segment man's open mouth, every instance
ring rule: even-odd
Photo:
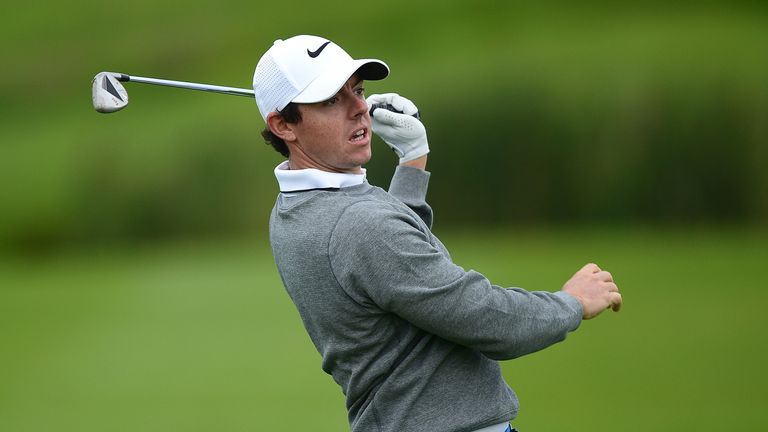
[[[364,140],[367,136],[367,129],[363,128],[356,131],[355,132],[350,139],[350,141],[355,142],[359,142]]]

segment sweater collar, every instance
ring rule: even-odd
[[[334,173],[311,168],[296,170],[289,170],[288,161],[284,161],[275,168],[274,172],[278,182],[281,192],[292,192],[317,189],[335,189],[362,184],[366,179],[366,171],[363,167],[361,174]]]

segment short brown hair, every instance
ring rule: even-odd
[[[268,126],[260,133],[265,140],[267,145],[271,145],[274,149],[284,156],[289,157],[289,151],[285,142],[271,131]],[[288,123],[297,123],[301,121],[301,115],[298,104],[291,102],[282,109],[276,112]]]

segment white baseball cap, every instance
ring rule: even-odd
[[[335,95],[355,72],[362,80],[381,80],[389,74],[389,68],[385,63],[376,59],[354,59],[340,47],[328,39],[309,35],[298,35],[285,40],[277,40],[261,58],[256,67],[253,80],[256,101],[262,117],[266,120],[268,113],[281,110],[291,102],[302,103],[312,103],[324,101]]]

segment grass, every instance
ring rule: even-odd
[[[265,241],[258,238],[204,243],[172,244],[140,248],[82,251],[39,259],[8,258],[0,263],[0,431],[223,431],[312,429],[319,431],[347,430],[343,398],[337,386],[320,369],[320,360],[281,284]],[[768,233],[760,230],[629,230],[581,229],[527,232],[516,230],[474,230],[438,232],[459,265],[481,271],[499,285],[555,290],[582,264],[592,260],[612,271],[625,297],[625,308],[620,314],[606,314],[585,323],[563,343],[527,357],[503,363],[504,375],[522,400],[517,425],[522,430],[691,430],[716,429],[763,430],[767,427],[764,365],[768,359],[763,334],[767,322],[761,310],[767,298],[761,269],[768,260]]]

